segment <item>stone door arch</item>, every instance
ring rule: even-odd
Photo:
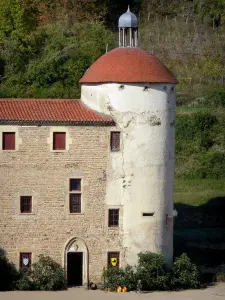
[[[83,239],[76,237],[75,237],[67,241],[64,253],[64,267],[66,276],[67,278],[68,257],[68,253],[83,253],[83,257],[82,276],[83,277],[82,279],[83,285],[89,285],[89,254],[87,246]]]

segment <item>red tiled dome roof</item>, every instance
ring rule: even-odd
[[[109,82],[132,83],[138,83],[142,82],[149,83],[170,83],[174,84],[178,83],[174,76],[170,72],[160,61],[157,57],[139,48],[117,48],[113,50],[102,56],[96,61],[93,64],[84,76],[81,78],[80,83],[100,83]]]

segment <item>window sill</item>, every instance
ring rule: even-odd
[[[115,226],[113,227],[108,227],[109,232],[111,229],[112,231],[119,230],[121,228],[119,226]]]
[[[84,215],[84,213],[69,213],[69,215]]]
[[[11,152],[16,152],[17,150],[16,149],[12,150],[7,150],[1,149],[1,152],[8,152],[6,153]]]
[[[118,152],[122,151],[119,149],[117,150],[111,150],[112,153]]]
[[[64,150],[51,150],[52,153],[61,153],[68,152],[68,150],[66,149]]]
[[[24,215],[28,216],[26,215],[35,215],[35,213],[19,213],[18,215],[22,216]]]

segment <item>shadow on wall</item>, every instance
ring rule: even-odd
[[[178,216],[175,220],[174,241],[174,256],[178,256],[185,252],[196,264],[205,266],[206,267],[217,267],[225,262],[225,196],[223,197],[218,197],[210,199],[206,204],[199,206],[195,206],[179,203],[175,204],[175,208],[178,212]]]
[[[9,262],[6,256],[7,256],[6,251],[5,253],[4,249],[0,248],[0,291],[7,291],[12,289],[12,284],[18,273],[16,269],[15,265]]]

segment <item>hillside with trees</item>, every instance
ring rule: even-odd
[[[0,97],[45,97],[80,98],[79,80],[93,62],[107,50],[117,47],[117,24],[119,16],[126,11],[128,4],[138,17],[140,25],[140,46],[159,57],[173,72],[179,81],[177,88],[178,105],[176,127],[176,163],[175,202],[179,213],[175,225],[175,252],[179,254],[186,250],[197,263],[213,267],[222,263],[225,255],[225,226],[224,222],[225,184],[225,53],[225,0],[98,0],[0,0]]]

